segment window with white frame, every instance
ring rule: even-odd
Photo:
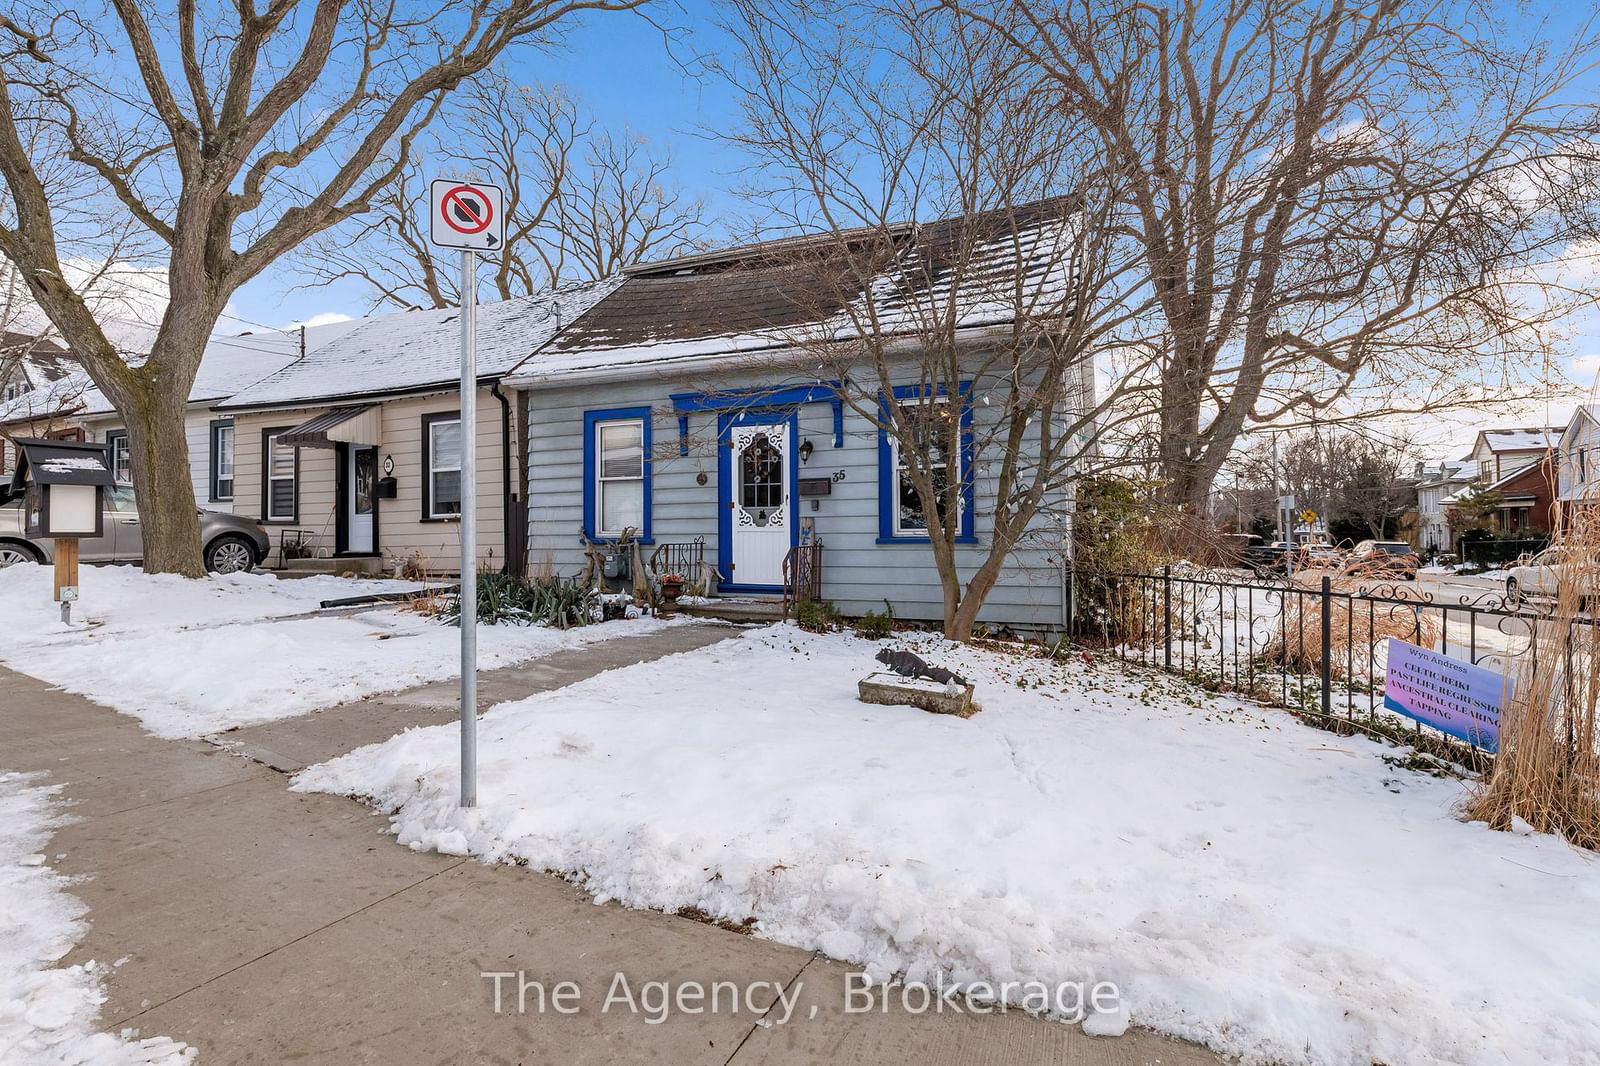
[[[266,519],[270,521],[297,521],[297,454],[294,446],[281,443],[278,434],[269,434],[266,438]]]
[[[959,407],[944,398],[925,400],[902,398],[899,402],[916,451],[926,457],[936,499],[936,513],[945,519],[954,507],[958,516],[961,505],[961,494],[955,489],[961,478],[959,447],[950,455],[948,446],[953,431],[959,441],[959,426],[953,426],[950,420],[959,419]],[[888,438],[895,480],[895,496],[892,517],[893,535],[928,536],[928,524],[921,497],[909,473],[909,461],[903,453],[900,437],[890,432]]]
[[[116,431],[107,434],[106,439],[110,454],[111,463],[115,481],[119,484],[131,484],[131,465],[127,435],[126,431]]]
[[[211,450],[212,462],[211,499],[220,501],[232,499],[234,494],[234,425],[230,422],[215,422],[211,428]]]
[[[642,530],[644,518],[644,427],[642,418],[595,422],[595,506],[596,536],[619,537],[626,529]]]
[[[432,417],[426,423],[426,483],[425,518],[442,519],[459,516],[461,508],[462,431],[459,417]]]

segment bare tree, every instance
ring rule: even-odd
[[[616,136],[599,129],[561,89],[519,86],[498,70],[467,86],[446,105],[439,126],[449,130],[448,144],[437,134],[433,152],[460,160],[450,176],[493,180],[505,189],[506,241],[494,262],[484,262],[482,278],[502,300],[538,291],[565,281],[597,280],[640,260],[692,250],[701,230],[703,203],[670,183],[670,157],[652,152],[642,139],[628,132]],[[427,183],[418,165],[408,164],[376,195],[374,210],[312,243],[305,256],[317,285],[354,278],[368,284],[378,306],[445,307],[457,304],[456,271],[429,242],[426,224]]]
[[[1015,61],[1035,76],[1041,102],[1072,137],[1095,136],[1127,200],[1126,238],[1141,253],[1156,300],[1131,340],[1160,348],[1160,390],[1154,410],[1166,499],[1198,510],[1240,435],[1253,426],[1491,403],[1530,386],[1545,366],[1554,326],[1595,294],[1567,291],[1547,272],[1574,234],[1562,217],[1592,200],[1596,111],[1580,85],[1596,67],[1593,17],[1579,18],[1561,42],[1549,30],[1518,40],[1497,14],[1478,5],[1362,0],[1324,5],[1291,0],[1106,4],[1089,0],[944,0],[1013,48]]]
[[[1264,438],[1234,456],[1227,465],[1238,511],[1248,508],[1248,519],[1273,520],[1278,494],[1292,495],[1298,507],[1318,513],[1334,539],[1385,539],[1395,535],[1398,519],[1416,503],[1414,486],[1405,476],[1415,465],[1418,453],[1410,439],[1389,435],[1380,438],[1359,428],[1321,427],[1282,434],[1275,448]]]
[[[1098,142],[1060,138],[1009,61],[959,20],[893,4],[872,11],[879,32],[868,38],[853,32],[862,14],[816,3],[738,1],[731,31],[742,47],[722,70],[743,95],[744,124],[732,137],[751,156],[761,204],[778,226],[809,235],[771,248],[774,261],[795,264],[776,279],[788,300],[804,305],[801,328],[781,330],[784,350],[772,359],[797,364],[807,379],[834,382],[841,402],[890,441],[891,538],[926,539],[943,590],[945,635],[966,640],[1003,570],[1021,548],[1038,547],[1057,563],[1064,554],[1074,480],[1094,470],[1102,441],[1125,427],[1116,412],[1139,408],[1130,395],[1149,383],[1145,353],[1119,344],[1120,330],[1149,299],[1133,261],[1116,255],[1117,184],[1097,178]],[[1104,396],[1095,387],[1096,362],[1132,362]]]
[[[111,0],[103,17],[61,0],[25,0],[0,27],[0,174],[7,200],[0,222],[0,253],[20,269],[33,298],[127,423],[133,480],[138,490],[147,570],[199,576],[203,571],[183,422],[184,409],[207,339],[232,293],[271,263],[342,220],[364,213],[401,170],[417,137],[452,90],[484,71],[513,44],[549,42],[581,12],[636,9],[646,0],[457,0],[405,10],[364,0],[274,1],[267,5],[179,0],[171,7],[137,0]],[[150,261],[165,265],[170,298],[147,356],[137,366],[124,359],[62,265],[76,235],[93,228],[81,217],[85,207],[136,224]],[[85,205],[48,180],[63,160],[70,175],[98,193]],[[106,69],[108,55],[127,56],[129,69]]]

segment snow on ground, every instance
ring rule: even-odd
[[[419,728],[303,772],[295,788],[366,796],[391,815],[391,828],[406,845],[563,871],[601,899],[669,911],[690,905],[731,922],[757,917],[756,934],[857,962],[877,978],[1117,983],[1134,1021],[1250,1060],[1301,1063],[1594,1063],[1600,1055],[1600,959],[1586,935],[1600,906],[1600,863],[1553,838],[1496,833],[1453,816],[1461,785],[1389,766],[1384,745],[1314,730],[1281,713],[1209,698],[1171,678],[1122,674],[1113,664],[1053,663],[916,639],[921,654],[975,679],[984,711],[967,721],[857,702],[855,682],[874,668],[875,644],[779,626],[491,709],[479,725],[479,808],[455,807],[458,737],[454,726]]]
[[[43,567],[0,569],[0,621],[7,635],[0,658],[7,666],[140,719],[146,730],[163,737],[201,736],[244,725],[294,716],[368,696],[456,676],[459,669],[459,629],[394,607],[315,618],[273,618],[316,610],[318,600],[417,587],[399,582],[355,581],[337,578],[281,580],[265,575],[236,575],[195,581],[123,568],[85,568],[85,598],[95,596],[89,618],[103,617],[103,624],[68,628],[55,621],[48,582],[37,588],[30,572],[48,572]],[[672,622],[633,618],[570,630],[508,625],[479,627],[478,668],[506,666],[595,641],[644,634]]]
[[[68,880],[48,867],[41,853],[61,818],[52,805],[53,788],[30,783],[30,775],[0,772],[0,901],[0,1000],[0,1058],[10,1066],[173,1066],[194,1060],[195,1051],[164,1037],[141,1038],[131,1028],[118,1035],[96,1031],[96,1017],[105,998],[101,980],[103,968],[92,962],[63,968],[53,966],[84,935],[86,907],[64,891]]]
[[[426,586],[410,581],[353,579],[322,575],[286,580],[267,573],[214,574],[200,581],[172,575],[149,575],[134,566],[83,566],[80,571],[80,600],[73,605],[71,625],[61,624],[59,606],[52,598],[52,569],[47,566],[20,565],[0,570],[0,612],[8,647],[74,642],[78,633],[101,635],[202,627],[293,615],[317,610],[322,600],[415,590]]]

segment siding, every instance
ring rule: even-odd
[[[718,474],[715,412],[695,413],[689,417],[689,455],[680,457],[678,423],[669,394],[701,390],[708,384],[648,381],[529,390],[529,547],[531,567],[570,576],[581,573],[585,564],[580,536],[583,520],[583,419],[585,410],[648,406],[652,409],[652,539],[657,543],[705,538],[707,561],[717,563]],[[879,544],[878,431],[870,421],[844,408],[844,446],[835,449],[832,406],[820,401],[802,406],[798,413],[799,441],[811,440],[815,452],[800,468],[800,477],[840,477],[813,512],[810,500],[795,498],[796,519],[812,518],[824,544],[823,595],[848,615],[882,609],[886,599],[900,618],[941,621],[944,595],[928,544]],[[1051,520],[1040,519],[1024,544],[1013,551],[979,618],[984,622],[1030,628],[1059,628],[1062,610],[1060,539]],[[956,548],[965,581],[987,555],[995,485],[982,454],[975,457],[975,531],[979,544]],[[715,382],[718,389],[771,383],[771,379],[740,377]],[[974,403],[974,418],[982,420],[986,407]],[[700,472],[707,476],[704,487],[695,482]]]
[[[419,552],[430,572],[455,573],[459,567],[458,523],[451,521],[424,521],[421,514],[423,465],[421,423],[425,414],[457,411],[458,396],[448,393],[390,401],[381,404],[381,438],[377,443],[381,478],[383,458],[392,456],[397,487],[396,499],[378,499],[378,549],[390,566]],[[503,523],[500,403],[485,389],[480,389],[477,400],[478,558],[480,565],[500,566],[503,562]],[[301,448],[300,454],[297,521],[267,524],[276,551],[280,529],[297,528],[312,531],[319,555],[335,553],[338,503],[334,449]],[[235,415],[236,481],[235,502],[238,513],[264,518],[262,491],[262,445],[264,429],[291,427],[327,410],[327,406],[268,412],[240,412]]]
[[[208,409],[194,408],[185,413],[185,427],[192,487],[197,504],[204,509],[232,513],[233,507],[232,501],[215,501],[210,499],[210,424],[215,416]],[[108,433],[124,429],[124,423],[118,418],[85,419],[85,425],[93,442],[105,442]]]

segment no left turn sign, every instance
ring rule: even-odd
[[[478,251],[491,251],[499,248],[504,239],[503,194],[499,186],[488,184],[464,182],[452,179],[434,179],[430,186],[430,240],[437,246]]]

